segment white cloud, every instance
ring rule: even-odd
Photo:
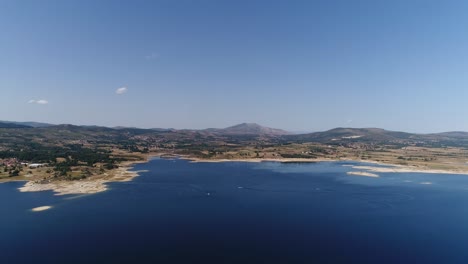
[[[145,56],[145,59],[150,60],[154,60],[160,57],[161,56],[157,53],[153,52],[150,54]]]
[[[28,101],[28,104],[36,104],[45,105],[49,103],[48,101],[43,99],[37,100],[32,99]]]
[[[46,100],[39,100],[35,102],[38,104],[46,104],[50,103]]]
[[[128,91],[127,87],[120,87],[122,88],[118,88],[115,92],[115,93],[121,95],[119,94],[123,94],[127,92]]]

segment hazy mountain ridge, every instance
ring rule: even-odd
[[[419,134],[414,134],[403,132],[394,131],[390,131],[378,128],[335,128],[330,130],[305,134],[295,135],[290,136],[291,139],[295,139],[294,138],[306,141],[316,141],[321,142],[346,140],[383,141],[402,140],[417,136]]]
[[[0,121],[0,125],[3,127],[4,127],[8,126],[4,124],[13,124],[18,125],[18,128],[22,127],[21,126],[37,128],[42,127],[47,127],[54,126],[53,124],[37,122],[30,121],[26,122],[8,121]]]
[[[468,146],[468,132],[456,131],[437,133],[421,134],[396,131],[391,131],[379,128],[346,128],[342,127],[331,129],[326,131],[301,134],[293,134],[284,130],[273,128],[265,127],[255,123],[243,123],[225,128],[211,128],[199,130],[187,129],[147,129],[132,127],[77,126],[68,124],[54,125],[45,123],[29,122],[20,122],[0,121],[0,128],[21,129],[27,128],[32,129],[29,133],[36,131],[39,133],[46,133],[48,132],[57,136],[62,135],[75,135],[77,138],[81,136],[96,136],[117,137],[148,136],[169,137],[173,139],[179,138],[196,138],[199,140],[209,137],[231,137],[246,136],[252,139],[274,138],[283,142],[314,142],[332,144],[342,144],[357,142],[363,143],[382,144],[390,143],[408,145],[412,145],[416,144],[423,145],[427,144],[445,146]]]
[[[265,127],[255,123],[242,123],[240,124],[221,129],[209,128],[211,129],[200,130],[203,132],[208,132],[221,134],[228,135],[267,135],[278,136],[292,134],[289,132],[284,130],[273,128]]]
[[[25,125],[17,124],[16,123],[2,122],[0,120],[0,128],[33,128],[33,127]]]

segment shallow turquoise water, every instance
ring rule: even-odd
[[[350,176],[345,173],[358,163],[331,162],[311,164],[251,163],[230,162],[226,163],[192,163],[182,160],[156,159],[148,163],[136,165],[135,170],[150,170],[131,182],[110,184],[111,191],[93,195],[56,197],[50,192],[20,193],[16,190],[22,183],[0,184],[0,263],[315,263],[468,263],[468,253],[465,249],[468,241],[468,176],[413,173],[380,173],[380,178]],[[54,209],[34,213],[29,209],[45,205],[52,205]]]

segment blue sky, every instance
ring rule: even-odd
[[[224,127],[243,122],[256,122],[263,125],[295,131],[314,131],[340,127],[377,127],[414,132],[433,132],[455,130],[468,130],[468,21],[468,1],[285,1],[221,0],[173,1],[5,1],[0,1],[0,120],[33,121],[113,126],[193,128]]]

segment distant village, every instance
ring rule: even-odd
[[[8,168],[13,167],[21,166],[31,168],[29,169],[33,169],[43,167],[48,165],[45,163],[32,163],[22,162],[16,158],[10,158],[8,159],[0,159],[0,166],[3,166]]]

